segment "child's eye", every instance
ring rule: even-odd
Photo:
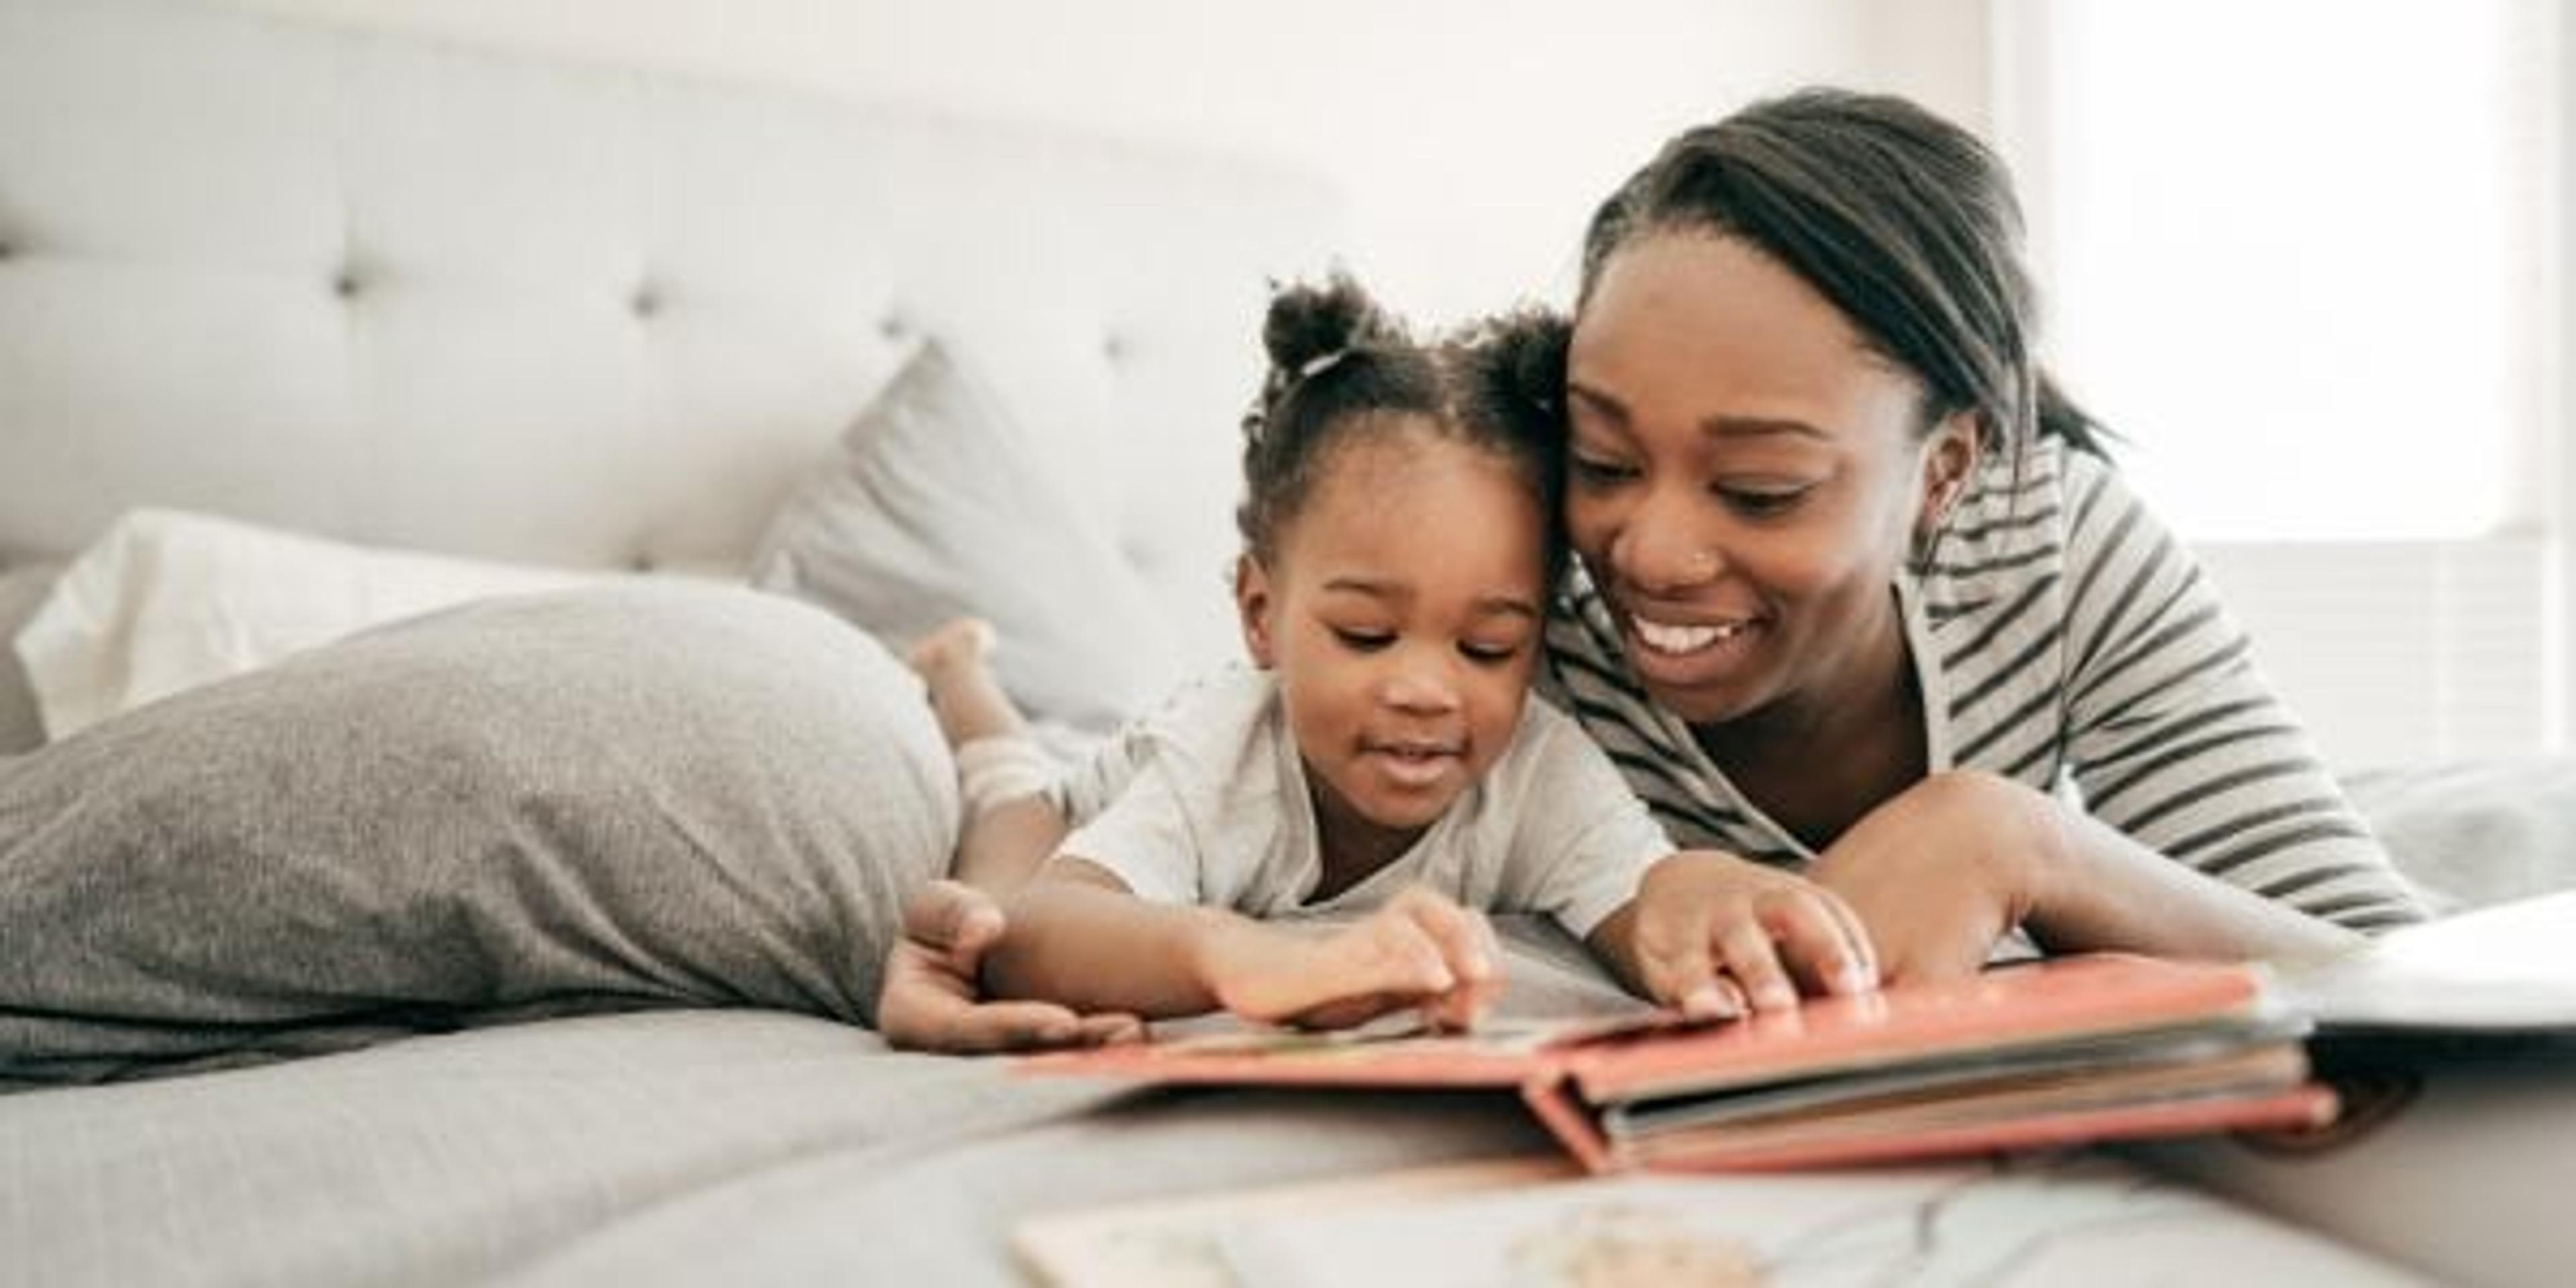
[[[1395,637],[1391,632],[1370,631],[1335,627],[1331,632],[1340,643],[1356,652],[1373,652],[1384,648],[1391,644]]]
[[[1521,651],[1518,645],[1500,645],[1462,642],[1459,647],[1461,653],[1472,661],[1482,665],[1497,666],[1510,661]]]

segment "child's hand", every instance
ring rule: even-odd
[[[1639,981],[1653,1000],[1702,1018],[1740,1014],[1748,1006],[1764,1010],[1795,1009],[1801,991],[1849,993],[1875,989],[1879,976],[1873,945],[1858,916],[1836,893],[1811,881],[1716,851],[1682,851],[1655,864],[1643,878],[1635,904],[1634,953]]]
[[[1004,915],[991,895],[956,881],[933,881],[904,901],[904,935],[887,956],[876,1012],[877,1025],[889,1044],[899,1048],[969,1053],[1092,1045],[1141,1039],[1142,1022],[1130,1014],[1084,1014],[1047,1002],[983,1000],[977,986],[981,958],[1004,933]]]
[[[1318,1028],[1354,1026],[1386,1012],[1416,1007],[1436,1026],[1468,1029],[1501,987],[1496,944],[1485,918],[1426,888],[1416,887],[1403,892],[1358,923],[1321,936],[1251,922],[1238,925],[1210,944],[1206,957],[1209,986],[1228,1010],[1250,1019]]]

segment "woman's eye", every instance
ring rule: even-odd
[[[1576,453],[1571,456],[1570,471],[1576,483],[1587,486],[1607,486],[1627,481],[1637,476],[1637,470],[1633,466],[1611,459]]]
[[[1755,518],[1777,516],[1795,508],[1811,491],[1809,487],[1781,488],[1752,488],[1721,485],[1713,489],[1724,504],[1741,514]]]
[[[1357,652],[1373,652],[1388,646],[1394,639],[1393,633],[1340,628],[1332,628],[1332,633],[1341,644]]]

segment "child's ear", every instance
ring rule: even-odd
[[[1270,579],[1266,569],[1256,557],[1248,553],[1238,557],[1235,573],[1235,591],[1241,628],[1247,649],[1257,666],[1266,670],[1275,666],[1275,649],[1270,618],[1273,605]]]

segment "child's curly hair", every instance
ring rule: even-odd
[[[1262,332],[1270,366],[1253,407],[1243,419],[1243,496],[1235,514],[1247,552],[1264,561],[1274,558],[1280,534],[1302,509],[1323,461],[1348,440],[1401,427],[1425,430],[1494,452],[1517,466],[1548,524],[1548,581],[1553,585],[1566,557],[1559,527],[1566,434],[1562,403],[1569,322],[1559,314],[1535,306],[1475,322],[1433,342],[1420,340],[1346,274],[1337,273],[1321,284],[1290,284],[1274,291]]]

